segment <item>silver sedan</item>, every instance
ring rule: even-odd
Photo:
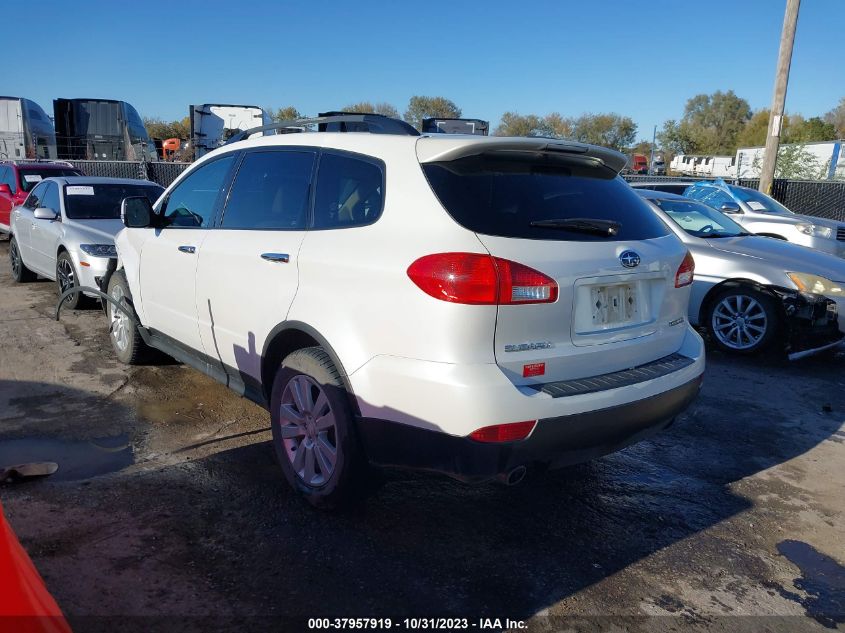
[[[695,261],[695,270],[689,310],[689,322],[707,329],[716,345],[729,352],[754,353],[774,345],[782,346],[792,359],[839,345],[845,328],[845,259],[784,241],[751,234],[727,216],[704,204],[675,194],[641,189],[637,191],[689,249]]]
[[[59,294],[71,288],[79,286],[98,287],[99,278],[105,273],[108,260],[116,257],[114,235],[124,228],[120,216],[120,205],[123,198],[131,196],[147,196],[153,203],[164,190],[160,185],[143,180],[85,177],[46,178],[32,189],[24,203],[12,211],[9,253],[13,279],[17,282],[34,280],[37,275],[56,281]],[[86,302],[87,297],[78,293],[68,296],[66,306],[74,308]]]

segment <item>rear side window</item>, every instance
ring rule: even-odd
[[[383,207],[384,193],[384,173],[381,165],[373,161],[345,155],[326,152],[321,156],[318,174],[313,227],[317,229],[350,227],[371,224],[380,216]]]
[[[515,238],[572,241],[644,240],[668,235],[668,228],[636,193],[610,170],[570,157],[538,158],[534,154],[523,159],[492,154],[472,156],[448,162],[423,164],[424,171],[434,192],[450,215],[462,226],[477,233]],[[613,235],[578,229],[572,224],[597,224],[614,223],[617,228]],[[532,226],[532,223],[546,223],[546,226]]]
[[[224,229],[264,229],[293,230],[306,228],[311,179],[315,160],[314,152],[292,151],[248,152],[242,162],[232,187],[221,224]]]
[[[198,167],[176,186],[168,195],[163,212],[167,226],[197,228],[205,228],[211,225],[217,199],[226,184],[228,175],[234,160],[234,153]]]

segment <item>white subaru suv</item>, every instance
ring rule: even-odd
[[[275,135],[232,143],[202,158],[171,185],[153,207],[144,196],[123,200],[124,229],[115,240],[120,261],[107,283],[109,296],[127,311],[109,305],[111,341],[119,359],[133,364],[151,345],[206,373],[269,409],[274,447],[288,483],[317,506],[331,507],[357,496],[370,465],[407,467],[437,471],[465,481],[499,480],[516,484],[530,468],[558,467],[608,454],[664,428],[697,396],[704,367],[703,342],[685,320],[694,264],[685,247],[618,175],[626,158],[608,149],[552,139],[419,134],[404,123],[375,115],[356,115],[286,123],[302,129],[318,123],[321,132]]]

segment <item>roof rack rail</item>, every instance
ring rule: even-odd
[[[281,121],[248,129],[243,131],[229,139],[226,144],[237,142],[255,133],[273,130],[284,130],[302,132],[307,126],[318,125],[318,131],[347,132],[365,132],[377,134],[391,134],[396,135],[419,136],[419,132],[412,126],[406,122],[379,114],[368,114],[338,113],[330,112],[316,117]]]

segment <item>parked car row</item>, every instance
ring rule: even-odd
[[[233,142],[202,157],[162,193],[151,183],[62,177],[45,180],[12,215],[12,265],[50,276],[46,253],[53,244],[57,280],[62,260],[75,275],[58,286],[104,297],[114,354],[127,364],[143,362],[154,348],[202,371],[269,409],[275,451],[289,485],[317,507],[337,507],[361,495],[372,467],[409,467],[441,472],[461,480],[519,482],[528,469],[552,468],[587,460],[627,446],[665,428],[697,396],[704,368],[704,342],[693,325],[705,326],[724,350],[751,353],[779,340],[793,356],[839,343],[837,301],[818,279],[838,277],[837,258],[751,234],[723,214],[689,198],[631,189],[618,175],[627,159],[616,151],[562,140],[422,134],[384,116],[344,114],[311,121],[321,133],[272,135]],[[25,230],[48,233],[43,223],[63,225],[46,247],[22,243]],[[75,211],[82,197],[101,219]],[[37,268],[28,254],[37,249],[46,260]],[[119,196],[123,230],[113,222]],[[61,239],[79,255],[61,255]]]

